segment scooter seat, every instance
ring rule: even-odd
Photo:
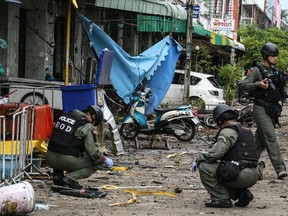
[[[191,107],[190,105],[181,105],[181,106],[166,108],[158,108],[154,109],[155,112],[159,112],[162,113],[174,110],[184,110]]]
[[[170,108],[161,109],[163,108],[158,108],[153,110],[156,112],[162,112],[163,113],[169,111],[174,110],[176,109]]]

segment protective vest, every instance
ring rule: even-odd
[[[254,138],[253,134],[250,129],[244,128],[239,124],[235,125],[228,125],[224,127],[220,130],[217,136],[217,138],[219,134],[222,129],[227,128],[231,128],[237,131],[238,133],[238,138],[235,144],[227,151],[222,159],[222,160],[229,161],[239,161],[243,160],[248,161],[258,161],[258,157],[256,151],[256,146],[254,142]]]
[[[69,155],[77,157],[81,156],[85,150],[84,141],[84,140],[75,138],[75,131],[78,127],[79,126],[88,123],[86,119],[79,115],[72,112],[69,112],[65,113],[55,122],[52,134],[49,142],[48,149],[54,152],[62,154]]]
[[[282,81],[282,79],[278,70],[273,71],[273,73],[268,73],[268,72],[262,65],[258,64],[255,66],[258,68],[262,75],[262,79],[266,79],[269,84],[269,88],[267,89],[258,88],[255,90],[250,92],[250,95],[256,99],[264,99],[266,102],[271,103],[275,103],[279,102],[282,98],[283,95],[284,85]]]

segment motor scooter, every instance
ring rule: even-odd
[[[250,127],[254,126],[253,125],[254,120],[253,115],[253,105],[251,104],[247,105],[242,108],[234,109],[236,116],[236,120],[243,125]],[[218,126],[215,122],[212,114],[208,114],[204,119],[203,121],[204,125],[210,128],[217,129],[218,127]]]
[[[152,96],[150,88],[147,85],[143,90],[143,88],[135,92],[135,94],[131,97],[130,102],[129,111],[129,115],[125,116],[123,120],[119,131],[121,136],[125,139],[132,139],[136,137],[139,133],[147,135],[162,134],[172,135],[176,137],[179,141],[189,141],[193,139],[195,135],[196,128],[200,123],[198,118],[192,114],[191,109],[191,105],[187,105],[179,106],[173,108],[163,109],[154,109],[156,117],[153,126],[148,125],[147,120],[145,113],[145,104],[148,103],[149,98]]]

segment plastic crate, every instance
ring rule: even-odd
[[[83,85],[82,85],[61,86],[62,93],[63,111],[64,112],[73,111],[71,110],[77,109],[82,110],[86,108],[87,106],[96,104],[96,92],[95,85],[93,84],[85,84]]]

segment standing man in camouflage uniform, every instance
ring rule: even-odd
[[[286,167],[282,158],[279,145],[276,140],[275,125],[279,123],[278,118],[282,110],[282,106],[279,103],[285,94],[284,91],[284,85],[279,72],[275,67],[277,61],[277,57],[279,53],[278,48],[274,43],[266,43],[261,50],[261,54],[264,60],[259,64],[257,64],[244,80],[241,85],[241,90],[249,92],[251,96],[255,98],[253,113],[257,128],[255,135],[255,140],[258,156],[260,157],[261,153],[266,149],[276,172],[278,179],[282,179],[287,176]]]

